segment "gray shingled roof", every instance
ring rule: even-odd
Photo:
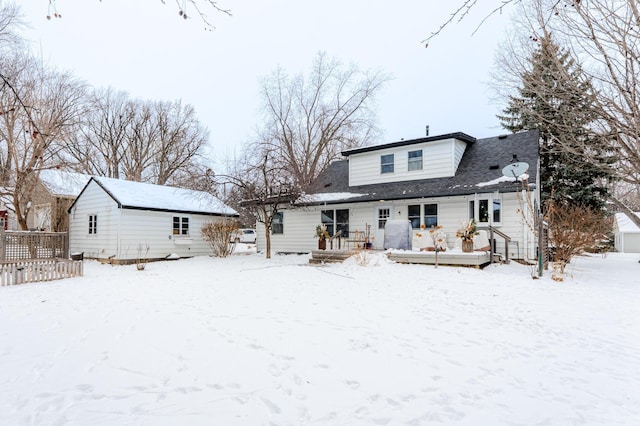
[[[521,189],[521,184],[512,182],[500,182],[490,185],[478,186],[478,184],[490,182],[502,177],[502,169],[511,162],[515,153],[519,161],[528,163],[530,167],[528,172],[530,185],[537,183],[537,171],[539,134],[536,130],[481,139],[468,144],[455,176],[450,177],[355,186],[348,186],[348,159],[334,162],[321,174],[307,193],[311,194],[342,193],[351,193],[366,194],[357,198],[339,200],[335,200],[326,204],[337,204],[347,202],[364,202],[368,201],[408,199],[423,197],[434,197],[493,192],[513,192]],[[398,143],[367,147],[365,152],[396,146]],[[401,141],[402,145],[425,142],[424,138],[411,141]],[[362,151],[353,150],[343,153],[347,155]]]

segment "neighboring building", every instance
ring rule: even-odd
[[[441,225],[447,236],[448,247],[456,245],[455,233],[463,221],[475,218],[479,228],[491,226],[510,237],[509,253],[511,258],[524,259],[536,259],[536,239],[532,228],[534,212],[539,204],[539,196],[537,187],[539,166],[538,149],[539,135],[536,130],[483,139],[477,139],[463,133],[456,133],[404,141],[350,150],[342,153],[346,159],[334,162],[319,177],[308,194],[301,198],[296,208],[287,208],[280,211],[273,227],[271,238],[272,249],[276,252],[309,252],[318,246],[313,232],[318,224],[325,224],[331,235],[338,230],[363,232],[369,228],[373,248],[383,249],[385,221],[401,219],[410,221],[415,234],[419,232],[421,226]],[[528,188],[522,181],[503,176],[503,168],[513,161],[515,154],[518,161],[528,163]],[[258,251],[265,248],[264,228],[258,225]],[[505,253],[505,239],[496,238],[496,252]]]
[[[200,229],[204,223],[238,217],[238,213],[215,197],[205,192],[101,177],[92,177],[69,208],[69,228],[70,252],[84,252],[84,257],[108,260],[114,263],[130,263],[142,258],[151,259],[163,259],[171,256],[188,257],[211,254],[211,250],[201,236]]]
[[[15,209],[12,201],[12,197],[8,196],[9,192],[8,189],[4,187],[0,187],[0,221],[2,224],[5,231],[8,230],[14,231],[19,229],[18,221],[15,213]]]
[[[69,228],[68,215],[68,209],[92,176],[89,175],[54,169],[50,169],[39,172],[39,181],[34,192],[31,202],[31,208],[27,218],[28,229],[51,232],[67,232]]]
[[[614,225],[615,247],[615,251],[626,253],[640,253],[640,228],[633,222],[629,218],[625,213],[616,213]],[[640,213],[635,213],[636,215],[640,217]]]

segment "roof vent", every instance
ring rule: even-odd
[[[498,164],[494,164],[496,165],[492,165],[488,168],[491,170],[495,170],[500,168]]]
[[[501,135],[500,136],[499,134],[498,139],[505,139],[509,136],[505,134]]]

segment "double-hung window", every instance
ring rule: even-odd
[[[408,205],[408,218],[412,225],[412,229],[419,229],[423,223],[425,228],[429,228],[434,227],[438,225],[438,204],[425,204],[423,205]],[[421,222],[421,216],[423,219]]]
[[[394,173],[394,154],[388,154],[386,155],[381,155],[380,160],[381,170],[381,174]]]
[[[414,171],[423,169],[423,150],[417,150],[413,151],[408,151],[408,171]]]
[[[436,227],[438,224],[438,204],[424,204],[424,223],[426,228]]]
[[[419,205],[409,205],[408,208],[408,218],[411,223],[413,229],[418,229],[420,228],[421,220],[421,206]]]
[[[271,230],[272,234],[283,234],[283,212],[276,212],[273,216],[271,224]]]

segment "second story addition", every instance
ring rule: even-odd
[[[467,145],[473,143],[477,140],[465,133],[456,133],[397,142],[389,144],[374,146],[344,151],[343,155],[349,157],[349,186],[427,179],[454,176]]]

